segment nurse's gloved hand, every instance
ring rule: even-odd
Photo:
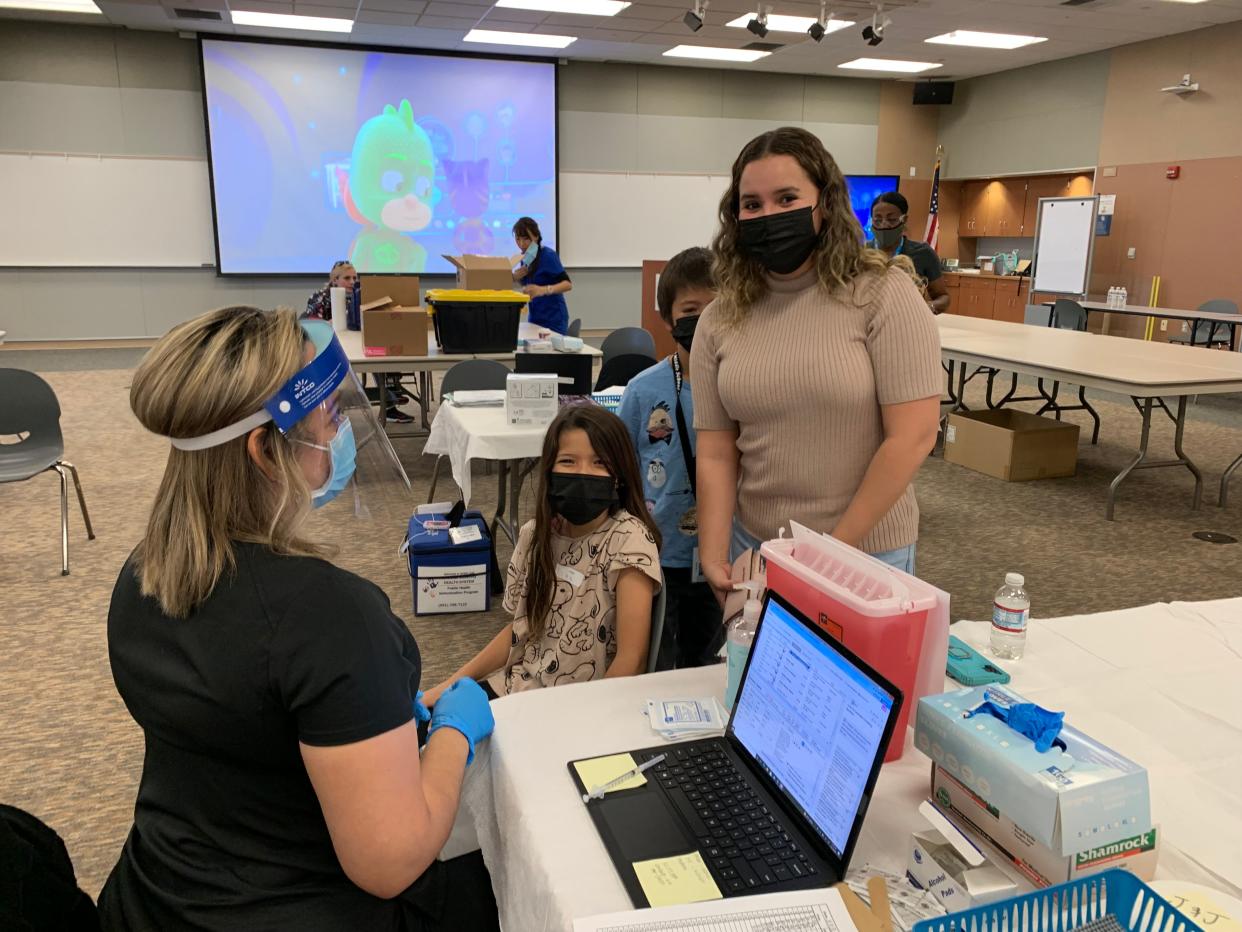
[[[423,702],[424,692],[420,689],[416,695],[413,705],[413,710],[415,722],[420,725],[431,721],[431,712]]]
[[[437,701],[431,716],[428,738],[440,728],[447,727],[457,731],[465,737],[469,746],[467,765],[473,761],[476,744],[491,735],[495,724],[486,693],[473,679],[463,678],[454,683]]]

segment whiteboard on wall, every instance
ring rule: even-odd
[[[46,154],[0,153],[0,175],[5,181],[4,223],[0,223],[0,266],[171,267],[214,266],[215,256],[207,164],[204,160]]]
[[[665,259],[690,246],[709,246],[716,229],[719,203],[729,184],[729,175],[590,172],[566,172],[559,175],[559,242],[555,245],[566,267],[640,267],[643,259]]]
[[[1032,291],[1081,296],[1087,293],[1092,255],[1098,196],[1070,198],[1044,198],[1039,201],[1036,230]]]

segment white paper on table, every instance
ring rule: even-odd
[[[330,303],[333,329],[338,332],[345,332],[347,328],[346,295],[346,289],[339,287],[331,287],[330,292]]]
[[[622,932],[629,929],[641,929],[645,932],[748,932],[778,928],[785,932],[858,932],[837,889],[833,888],[756,895],[673,906],[636,910],[575,919],[573,932]]]
[[[506,393],[504,389],[497,389],[493,390],[459,390],[451,393],[451,403],[458,407],[495,406],[502,406],[505,401]]]

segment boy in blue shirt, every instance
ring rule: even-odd
[[[674,255],[660,275],[656,303],[662,320],[678,344],[677,352],[634,377],[627,386],[617,413],[631,434],[638,454],[647,506],[663,536],[660,560],[665,580],[666,606],[658,669],[712,664],[724,639],[721,609],[709,584],[699,575],[696,501],[695,497],[693,407],[689,374],[691,342],[699,314],[715,297],[711,252],[698,246]]]

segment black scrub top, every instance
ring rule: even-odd
[[[145,757],[132,829],[99,901],[104,929],[305,930],[403,929],[405,910],[414,909],[421,881],[395,901],[377,899],[351,883],[341,868],[297,745],[339,746],[374,737],[410,721],[421,668],[418,646],[378,586],[320,559],[277,555],[262,545],[236,543],[237,567],[187,619],[168,618],[154,599],[142,596],[131,565],[124,566],[113,592],[108,620],[109,655],[117,689],[145,736]],[[422,892],[440,898],[444,890]]]

